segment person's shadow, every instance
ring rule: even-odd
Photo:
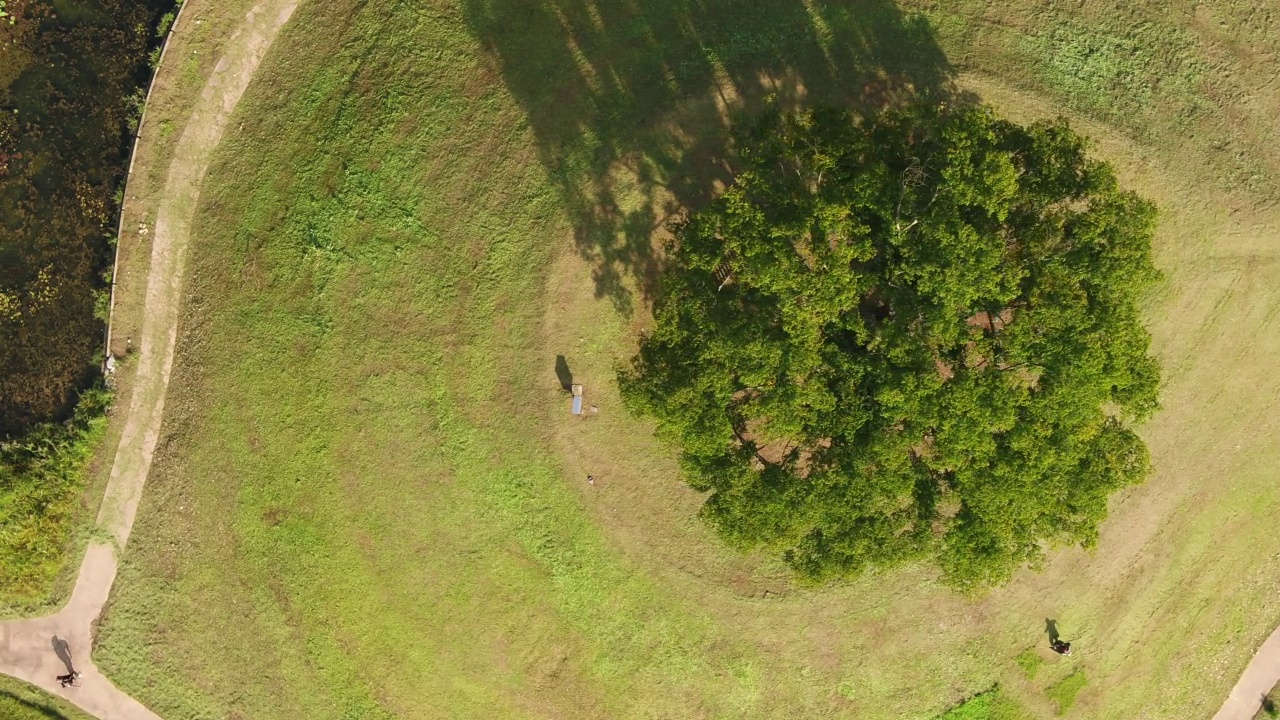
[[[56,655],[63,663],[67,669],[68,675],[75,672],[68,642],[67,641],[55,635],[51,641],[52,647]]]
[[[1056,623],[1055,619],[1046,619],[1046,632],[1048,633],[1049,639],[1051,645],[1059,642],[1060,638],[1059,632]]]
[[[567,391],[572,391],[573,378],[564,355],[557,355],[556,360],[555,369],[557,377],[563,389]]]

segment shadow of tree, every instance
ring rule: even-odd
[[[953,94],[952,72],[924,17],[904,15],[890,0],[583,0],[464,0],[468,26],[492,56],[508,88],[526,112],[544,167],[562,192],[575,229],[578,251],[593,263],[597,296],[609,296],[622,311],[631,312],[635,303],[624,279],[629,272],[641,293],[650,293],[659,269],[653,243],[654,231],[674,214],[707,201],[730,177],[729,137],[733,114],[750,111],[771,94],[787,105],[803,102],[835,104],[866,111],[916,96],[945,97]]]

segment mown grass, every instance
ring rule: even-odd
[[[993,3],[986,0],[963,0],[941,4],[911,0],[905,4],[925,9],[939,30],[940,42],[958,65],[989,70],[1006,82],[1051,96],[1063,110],[1086,114],[1104,120],[1138,142],[1154,147],[1167,157],[1179,157],[1205,164],[1243,204],[1268,204],[1280,187],[1280,161],[1268,147],[1279,130],[1261,91],[1274,67],[1274,60],[1253,50],[1265,46],[1278,30],[1274,4],[1227,0],[1191,5],[1175,3],[1085,3],[1078,5],[1030,3]]]
[[[1057,713],[1061,715],[1065,713],[1074,705],[1078,695],[1088,683],[1086,675],[1081,671],[1076,671],[1046,689],[1046,694],[1056,705]]]
[[[562,717],[931,718],[994,684],[1035,718],[1054,714],[1044,686],[1084,669],[1091,684],[1067,714],[1098,719],[1211,715],[1252,647],[1280,614],[1266,581],[1274,576],[1280,496],[1268,471],[1277,455],[1269,399],[1280,394],[1269,360],[1280,347],[1272,235],[1249,213],[1268,186],[1232,184],[1237,174],[1276,160],[1219,155],[1208,134],[1186,146],[1140,144],[1183,127],[1184,92],[1205,102],[1186,133],[1218,123],[1240,148],[1264,138],[1221,119],[1262,111],[1175,83],[1152,90],[1153,106],[1128,112],[1103,93],[1090,108],[1054,72],[1140,84],[1162,72],[1164,31],[1132,32],[1092,4],[1041,19],[1030,3],[921,5],[937,28],[886,3],[623,3],[481,2],[390,5],[318,0],[303,4],[250,87],[202,193],[185,320],[162,445],[96,654],[117,682],[167,718]],[[1170,371],[1164,410],[1145,431],[1159,472],[1118,501],[1095,555],[1069,550],[979,602],[940,589],[927,569],[908,569],[821,591],[794,588],[774,561],[727,553],[695,519],[699,498],[679,485],[670,451],[622,411],[612,384],[614,363],[630,354],[657,263],[651,249],[668,215],[712,195],[723,178],[727,112],[766,92],[874,107],[912,90],[946,94],[954,74],[947,57],[970,73],[962,81],[1020,119],[1070,110],[1134,185],[1166,210],[1158,257],[1170,280],[1149,308],[1157,346]],[[1014,659],[1042,632],[1043,617],[1058,617],[1077,651],[1028,680]],[[599,413],[573,420],[553,368],[562,354]],[[1210,85],[1222,63],[1257,73],[1246,56],[1211,57],[1202,27],[1170,21],[1208,62]],[[1121,37],[1085,42],[1075,57],[1053,60],[1053,24]],[[1002,28],[1033,26],[1039,43]],[[1125,59],[1129,47],[1156,60]]]
[[[1025,677],[1029,681],[1033,681],[1044,663],[1035,648],[1028,648],[1017,655],[1014,659],[1015,664],[1019,667]]]
[[[86,714],[63,700],[50,696],[27,684],[0,674],[0,718],[7,720],[92,720],[92,716]]]
[[[1025,711],[1001,692],[998,687],[973,697],[956,707],[937,717],[936,720],[1025,720],[1028,716]]]
[[[37,426],[20,440],[0,444],[0,568],[0,617],[30,613],[47,608],[62,590],[57,581],[78,557],[71,549],[75,546],[76,519],[90,512],[81,502],[89,474],[89,465],[106,432],[109,393],[100,389],[90,389],[81,394],[74,416],[66,423]]]

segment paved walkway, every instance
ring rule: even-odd
[[[0,672],[21,679],[68,700],[101,720],[160,720],[156,714],[120,690],[97,670],[90,656],[95,625],[107,601],[117,570],[118,554],[127,543],[160,433],[167,387],[174,357],[190,229],[204,175],[229,119],[265,53],[294,10],[299,0],[260,0],[226,44],[223,55],[209,79],[178,142],[156,218],[137,368],[132,397],[96,526],[106,539],[94,540],[87,549],[68,605],[49,617],[0,623]],[[54,678],[72,667],[82,674],[77,688],[60,688]]]
[[[1252,720],[1259,711],[1263,697],[1280,682],[1280,628],[1277,628],[1263,644],[1247,667],[1226,701],[1212,720]]]

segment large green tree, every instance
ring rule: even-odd
[[[1142,479],[1149,470],[1148,450],[1130,427],[1156,409],[1159,372],[1136,306],[1138,295],[1158,277],[1150,258],[1154,206],[1119,187],[1110,167],[1087,156],[1085,144],[1063,121],[1022,126],[1000,119],[988,108],[919,105],[862,119],[836,109],[768,113],[738,139],[739,172],[721,198],[677,223],[655,307],[656,324],[619,380],[630,408],[657,419],[660,434],[679,444],[686,481],[709,494],[703,512],[731,544],[779,552],[800,575],[813,581],[852,576],[870,567],[927,559],[938,563],[953,586],[973,589],[1004,582],[1018,566],[1037,564],[1049,544],[1093,544],[1111,492]]]

